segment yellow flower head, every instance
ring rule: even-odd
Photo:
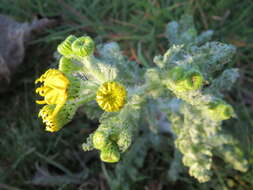
[[[39,82],[43,83],[42,86],[36,89],[36,94],[37,92],[40,96],[44,97],[44,100],[40,101],[36,101],[36,103],[41,104],[53,104],[62,105],[66,102],[67,96],[67,89],[69,84],[69,80],[66,77],[61,71],[54,69],[49,69],[49,70],[45,72],[42,76],[35,81],[35,84]]]
[[[53,114],[55,107],[54,105],[45,105],[39,112],[38,117],[41,117],[43,121],[46,125],[46,130],[50,132],[55,132],[62,128],[62,126],[57,122],[55,114]]]
[[[43,106],[41,110],[39,112],[38,117],[41,117],[46,126],[46,130],[50,132],[54,132],[58,131],[65,125],[71,121],[78,107],[79,106],[72,102],[67,102],[58,109],[58,105],[47,105]]]
[[[126,101],[126,97],[127,93],[125,87],[121,85],[116,82],[104,82],[99,88],[96,95],[96,100],[99,106],[104,110],[108,112],[115,112],[120,110],[124,105]]]

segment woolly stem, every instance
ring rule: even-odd
[[[84,67],[83,69],[85,73],[86,70],[90,72],[88,74],[92,75],[97,81],[101,84],[106,81],[106,79],[104,75],[100,71],[98,64],[99,60],[98,60],[92,55],[90,56],[85,57],[80,61],[83,63]]]

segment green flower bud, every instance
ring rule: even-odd
[[[179,80],[183,79],[184,75],[184,68],[183,68],[180,66],[176,66],[171,70],[169,72],[169,77],[175,82],[179,81]]]
[[[94,148],[101,150],[101,149],[105,148],[105,147],[109,142],[108,136],[105,132],[101,131],[96,131],[93,135],[92,141],[93,143]]]
[[[59,70],[65,73],[73,73],[71,72],[76,71],[80,69],[81,67],[75,64],[71,61],[72,60],[65,57],[61,57],[60,61],[59,62]]]
[[[105,162],[112,163],[118,162],[120,159],[120,153],[116,145],[112,143],[107,144],[101,151],[100,158],[100,159]]]
[[[216,101],[218,102],[210,103],[209,106],[209,110],[208,108],[207,112],[210,116],[212,119],[217,120],[226,120],[230,118],[234,115],[234,111],[231,105],[228,104],[222,101]]]
[[[194,70],[191,70],[187,72],[185,76],[185,87],[189,90],[196,90],[201,88],[203,84],[203,78],[202,74],[198,71]]]
[[[203,78],[202,74],[198,71],[193,69],[188,71],[184,68],[180,66],[176,66],[170,71],[169,72],[169,78],[173,81],[173,85],[170,87],[177,91],[183,91],[196,90],[201,88],[202,87],[204,78]]]
[[[57,50],[60,54],[68,58],[72,57],[73,53],[71,46],[73,42],[77,39],[74,35],[72,35],[68,36],[59,46],[58,44]]]
[[[77,56],[85,57],[90,55],[93,54],[94,48],[95,48],[95,44],[93,40],[90,37],[86,36],[85,37],[81,37],[75,40],[72,45],[72,49]]]

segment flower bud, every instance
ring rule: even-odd
[[[193,69],[189,70],[187,70],[184,68],[180,66],[175,66],[169,73],[169,77],[173,82],[175,86],[174,89],[176,89],[178,91],[182,91],[197,90],[201,88],[202,87],[204,78],[203,78],[202,74],[198,71]]]
[[[60,54],[68,58],[72,57],[73,53],[71,46],[73,42],[77,39],[74,35],[72,35],[68,36],[59,46],[58,44],[57,50]]]
[[[203,84],[203,78],[202,74],[198,71],[194,70],[191,70],[187,72],[185,78],[185,85],[188,90],[196,90],[201,88]]]
[[[83,37],[78,38],[73,42],[72,47],[71,45],[73,51],[75,55],[82,57],[85,57],[90,55],[94,53],[93,52],[95,48],[95,44],[93,40],[90,37],[86,36],[85,36]]]
[[[105,162],[112,163],[118,162],[120,159],[120,153],[116,145],[112,143],[107,144],[101,151],[100,158],[100,159]]]
[[[101,150],[102,149],[109,143],[108,135],[105,132],[101,131],[96,131],[93,135],[92,140],[94,148]]]
[[[217,120],[226,120],[230,118],[234,115],[234,111],[231,105],[228,104],[222,101],[216,101],[218,102],[210,103],[209,106],[208,113],[212,119]]]

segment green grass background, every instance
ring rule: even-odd
[[[81,111],[76,115],[75,120],[58,133],[48,133],[44,131],[41,121],[37,117],[38,108],[35,104],[34,80],[49,67],[56,64],[53,55],[58,43],[70,34],[82,35],[87,34],[93,37],[98,42],[117,41],[121,46],[123,53],[139,63],[152,64],[152,60],[155,55],[164,53],[168,45],[163,34],[167,22],[179,19],[182,14],[187,13],[194,15],[196,26],[199,32],[208,29],[215,30],[214,39],[237,46],[237,53],[233,64],[240,69],[241,77],[231,93],[226,96],[235,107],[239,119],[227,123],[227,127],[241,142],[247,157],[253,165],[252,136],[253,118],[253,31],[253,0],[128,0],[124,1],[118,0],[0,0],[0,13],[9,15],[22,22],[29,22],[38,15],[51,18],[61,18],[61,23],[56,27],[49,29],[42,35],[28,45],[24,62],[19,68],[14,77],[8,93],[0,94],[0,190],[28,190],[41,189],[45,190],[108,189],[107,182],[102,167],[106,167],[99,160],[95,152],[83,152],[80,145],[88,134],[97,126],[96,121],[88,121]],[[210,183],[199,186],[193,178],[187,177],[177,184],[173,184],[165,180],[163,176],[167,171],[169,163],[163,158],[150,158],[152,162],[142,170],[144,176],[150,175],[148,179],[144,179],[132,185],[131,189],[136,190],[185,189],[198,189],[203,190],[214,189],[215,183]],[[230,172],[228,176],[222,172],[222,168],[215,168],[217,181],[229,189],[248,190],[253,190],[253,175],[252,170],[245,174]],[[107,166],[111,171],[114,166]]]

